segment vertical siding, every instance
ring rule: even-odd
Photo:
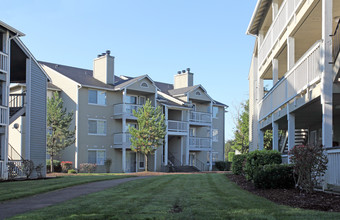
[[[35,62],[31,61],[31,68],[30,83],[31,86],[30,90],[31,92],[30,103],[30,159],[34,161],[35,167],[41,163],[46,167],[46,109],[46,94],[47,78]]]

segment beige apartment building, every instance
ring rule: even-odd
[[[255,36],[256,38],[249,75],[250,133],[250,150],[263,149],[263,135],[266,130],[273,130],[273,149],[278,150],[282,153],[284,161],[289,163],[287,152],[295,146],[300,144],[323,145],[329,160],[328,169],[325,180],[329,187],[333,185],[340,185],[340,125],[340,97],[339,74],[340,60],[339,55],[340,35],[339,30],[340,8],[340,1],[336,0],[258,0],[254,12],[247,30],[247,34]]]
[[[45,62],[39,62],[51,79],[61,96],[68,111],[74,111],[74,120],[72,124],[72,129],[76,129],[76,140],[75,144],[65,149],[60,156],[60,160],[72,161],[77,170],[82,163],[97,163],[97,172],[105,172],[104,163],[106,159],[112,159],[111,172],[133,172],[144,171],[144,156],[131,151],[130,135],[128,131],[129,126],[138,126],[132,111],[141,108],[148,98],[155,107],[160,105],[166,118],[167,131],[163,146],[159,147],[153,155],[148,155],[148,166],[151,171],[165,171],[167,166],[173,166],[178,167],[188,165],[195,167],[200,170],[211,170],[214,162],[224,160],[224,117],[227,106],[212,99],[202,85],[194,85],[194,76],[189,69],[177,73],[174,78],[174,84],[163,83],[154,81],[147,75],[135,77],[119,76],[114,75],[114,57],[107,51],[96,58],[93,63],[94,69],[90,70]]]

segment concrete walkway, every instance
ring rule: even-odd
[[[116,186],[123,183],[135,180],[142,179],[149,177],[150,176],[143,176],[139,177],[135,177],[119,179],[102,181],[73,186],[66,188],[44,193],[20,199],[15,200],[7,201],[0,203],[0,219],[3,219],[7,218],[30,211],[42,208],[53,205],[84,195],[104,190],[108,188]]]

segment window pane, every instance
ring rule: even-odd
[[[98,91],[98,103],[96,104],[102,105],[106,105],[106,92],[100,91]]]
[[[97,165],[104,165],[105,157],[106,157],[105,152],[105,151],[98,150],[97,153]]]
[[[146,97],[139,97],[139,103],[140,105],[144,105],[146,101],[145,98]]]
[[[89,120],[88,123],[89,128],[88,133],[95,134],[97,133],[97,121],[95,120]]]
[[[97,104],[97,91],[93,90],[89,90],[88,93],[88,103]]]
[[[213,117],[216,118],[217,118],[218,112],[218,107],[213,107]]]
[[[127,96],[126,99],[126,103],[131,104],[137,104],[137,98],[134,96]]]
[[[97,121],[97,128],[98,134],[106,134],[106,121]]]
[[[96,162],[96,151],[90,151],[89,149],[88,154],[88,163],[92,163],[95,164]]]
[[[213,140],[214,142],[218,142],[218,129],[213,129]]]

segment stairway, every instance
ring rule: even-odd
[[[24,115],[26,111],[25,104],[25,102],[26,94],[24,93],[20,94],[10,94],[9,97],[9,124],[13,123],[17,118]]]
[[[308,129],[295,129],[295,146],[298,145],[304,145],[308,143],[308,133],[309,133]],[[283,154],[288,154],[288,133],[287,131],[284,138],[281,138],[280,145],[281,150],[279,151]]]

